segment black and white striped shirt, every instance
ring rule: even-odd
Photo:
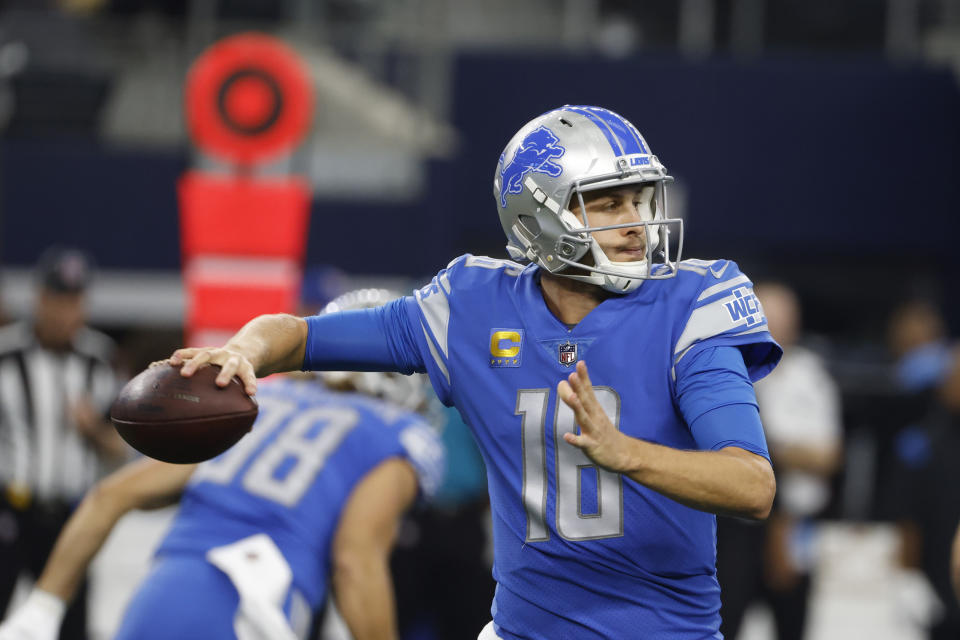
[[[55,352],[44,348],[36,341],[31,324],[19,323],[0,328],[0,485],[28,487],[36,498],[42,500],[73,500],[80,497],[101,475],[101,461],[94,446],[77,431],[69,415],[70,407],[83,398],[88,399],[97,411],[106,413],[117,391],[117,379],[110,364],[114,343],[106,336],[87,328],[81,329],[69,351]]]

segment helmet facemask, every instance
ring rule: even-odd
[[[620,180],[611,185],[599,180],[594,185],[576,182],[569,202],[576,204],[582,219],[572,212],[572,205],[558,215],[569,231],[559,236],[557,258],[566,268],[559,275],[597,285],[616,293],[625,293],[636,289],[645,280],[675,277],[682,244],[682,219],[666,219],[666,179],[651,182],[644,180]],[[609,225],[592,225],[584,194],[600,190],[613,189],[632,184],[653,187],[653,195],[637,206],[638,221]],[[645,255],[642,260],[622,261],[611,260],[594,236],[597,232],[629,228],[641,228]],[[671,225],[677,229],[676,258],[670,257],[674,250],[671,246]],[[575,271],[588,271],[583,275],[578,275]]]

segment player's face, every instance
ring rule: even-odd
[[[579,217],[581,221],[591,227],[605,226],[653,220],[655,186],[638,184],[584,192],[583,199],[587,215],[585,220],[576,193],[570,201],[570,211]],[[636,226],[594,232],[592,235],[610,260],[616,262],[640,261],[646,259],[646,234],[644,226]]]

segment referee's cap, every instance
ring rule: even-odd
[[[81,293],[85,291],[91,279],[92,265],[89,256],[79,249],[60,247],[49,247],[41,256],[37,264],[38,284],[44,289],[58,293]]]

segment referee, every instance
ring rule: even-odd
[[[37,292],[33,319],[0,328],[0,615],[7,607],[18,579],[23,572],[38,576],[58,534],[76,503],[110,463],[121,462],[126,456],[126,447],[104,417],[117,390],[117,379],[111,365],[112,344],[108,337],[85,327],[85,292],[90,276],[90,265],[85,255],[76,250],[52,248],[41,257],[37,270]],[[66,616],[60,638],[86,638],[86,584]]]

